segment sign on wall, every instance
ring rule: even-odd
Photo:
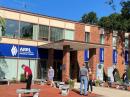
[[[100,56],[99,57],[100,63],[104,63],[104,48],[100,48],[100,52],[99,50],[100,54],[99,53]]]
[[[84,53],[84,62],[88,62],[89,60],[89,50],[85,50]]]
[[[117,50],[115,48],[113,51],[113,64],[116,64],[117,62]]]
[[[0,44],[0,56],[9,57],[13,57],[28,58],[37,58],[37,47],[31,46],[20,45],[10,44]]]

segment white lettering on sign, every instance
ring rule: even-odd
[[[22,48],[21,46],[20,51],[21,52],[31,52],[30,48]]]
[[[34,55],[34,52],[31,51],[31,48],[29,48],[21,47],[20,50],[20,54],[23,55]]]

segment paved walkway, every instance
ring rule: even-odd
[[[93,90],[93,92],[102,96],[97,96],[100,97],[130,97],[130,91],[125,90],[121,90],[112,88],[100,87],[93,87],[94,92]],[[76,83],[75,88],[79,89],[80,84],[78,83]]]
[[[130,97],[130,91],[122,90],[115,89],[111,88],[99,87],[94,87],[94,93],[96,93],[101,95],[103,95],[98,97]]]
[[[40,89],[40,97],[64,97],[61,94],[59,89],[58,88],[54,88],[47,85],[40,85],[36,84],[31,86],[33,87],[31,88],[35,88]],[[0,85],[0,97],[18,97],[18,94],[16,94],[16,90],[20,88],[25,88],[25,84],[10,84],[9,86],[7,85]],[[79,95],[79,92],[75,91],[71,91],[70,90],[69,95],[65,96],[65,97],[81,97],[85,97],[85,96],[83,96]],[[98,97],[98,95],[94,93],[90,94],[88,95],[90,96],[86,96],[87,97]],[[32,97],[32,94],[22,94],[22,97]]]

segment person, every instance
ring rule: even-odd
[[[92,81],[93,77],[92,79],[92,72],[90,67],[89,69],[88,76],[89,74],[88,78],[89,76],[88,85],[87,91],[89,91],[89,85],[91,89],[91,91],[90,93],[92,93],[93,90],[92,85]]]
[[[48,71],[48,78],[52,87],[55,87],[54,80],[53,82],[54,74],[54,70],[51,65]]]
[[[31,89],[32,77],[32,70],[30,69],[31,68],[23,64],[22,67],[24,71],[24,73],[26,80],[26,89]]]
[[[87,69],[85,64],[83,64],[83,65],[80,69],[79,76],[80,74],[80,95],[83,95],[83,85],[84,87],[84,95],[87,96],[88,94],[87,93],[88,79],[88,69]]]
[[[123,74],[122,77],[123,83],[128,83],[128,79],[127,70],[125,69]]]

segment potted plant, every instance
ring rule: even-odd
[[[74,87],[74,82],[75,84],[74,80],[71,79],[67,81],[66,84],[68,84],[71,91]]]

